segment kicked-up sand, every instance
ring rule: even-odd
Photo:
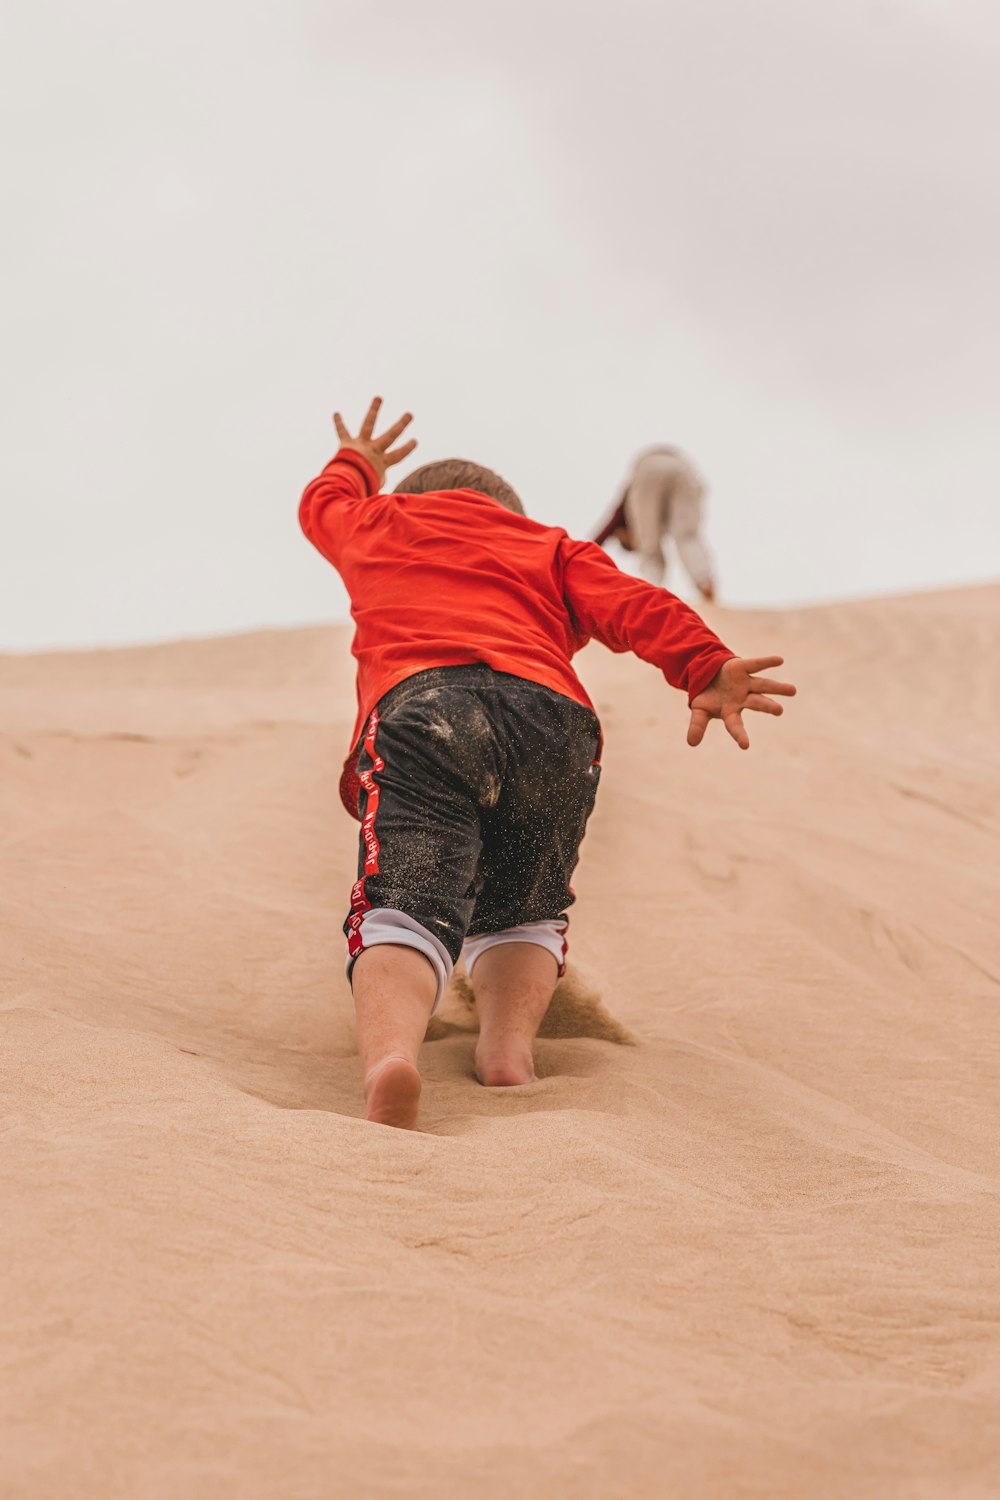
[[[427,1038],[420,1134],[365,1124],[339,930],[354,868],[356,829],[338,806],[336,783],[355,706],[346,631],[321,629],[0,662],[0,895],[3,1064],[0,1494],[21,1500],[509,1500],[681,1497],[694,1500],[988,1500],[1000,1484],[1000,586],[778,613],[709,614],[735,650],[783,653],[800,694],[781,721],[750,715],[752,752],[741,755],[716,725],[699,751],[685,747],[686,707],[649,666],[590,647],[580,662],[607,731],[604,780],[579,871],[571,934],[575,978],[563,986],[537,1053],[537,1084],[485,1091],[472,1077],[475,1010],[459,979]]]

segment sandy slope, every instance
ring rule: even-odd
[[[331,1497],[853,1497],[961,1500],[1000,1493],[999,941],[998,936],[1000,587],[770,615],[718,614],[717,626],[738,650],[784,650],[802,693],[782,723],[754,718],[754,751],[743,757],[717,733],[696,753],[683,745],[684,705],[642,664],[591,649],[582,664],[608,732],[604,784],[579,875],[573,952],[638,1046],[578,1037],[540,1043],[540,1084],[489,1094],[472,1082],[469,1010],[457,1001],[427,1047],[423,1135],[363,1125],[338,931],[353,861],[353,828],[337,807],[335,782],[353,702],[345,633],[313,629],[121,652],[0,661],[4,1059],[4,1270],[0,1325],[9,1431],[0,1459],[3,1495],[51,1500],[327,1500]]]

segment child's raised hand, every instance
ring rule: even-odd
[[[711,682],[692,702],[687,742],[691,747],[700,744],[711,719],[721,718],[729,734],[743,750],[749,748],[749,738],[741,714],[746,709],[781,716],[784,707],[766,695],[795,696],[795,685],[757,676],[758,672],[783,665],[783,658],[774,656],[748,659],[732,658],[726,661]]]
[[[339,412],[334,413],[333,420],[341,445],[359,452],[374,468],[381,484],[387,468],[405,458],[416,447],[416,440],[411,439],[395,449],[390,446],[401,434],[412,420],[412,414],[406,413],[376,439],[373,434],[382,401],[382,397],[374,397],[356,438],[350,434]]]

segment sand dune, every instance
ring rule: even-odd
[[[754,718],[749,756],[715,735],[696,753],[684,746],[685,705],[643,664],[590,648],[581,667],[606,724],[605,781],[578,875],[572,955],[585,980],[564,993],[532,1087],[486,1092],[471,1079],[473,1010],[456,988],[424,1049],[423,1134],[364,1125],[338,931],[354,861],[354,829],[337,806],[336,781],[354,701],[346,632],[317,628],[115,652],[0,660],[0,895],[5,1091],[2,1341],[6,1412],[0,1494],[32,1500],[327,1500],[334,1497],[781,1497],[963,1500],[1000,1494],[1000,900],[1000,587],[777,613],[717,612],[716,627],[737,650],[782,650],[801,693],[782,722]]]

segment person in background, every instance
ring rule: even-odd
[[[661,445],[646,449],[637,457],[631,474],[612,511],[594,539],[603,546],[612,536],[626,550],[638,553],[641,575],[649,582],[662,587],[665,579],[667,562],[665,546],[668,537],[672,538],[682,562],[703,599],[712,602],[717,594],[712,559],[701,533],[706,485],[690,461],[677,447]]]

